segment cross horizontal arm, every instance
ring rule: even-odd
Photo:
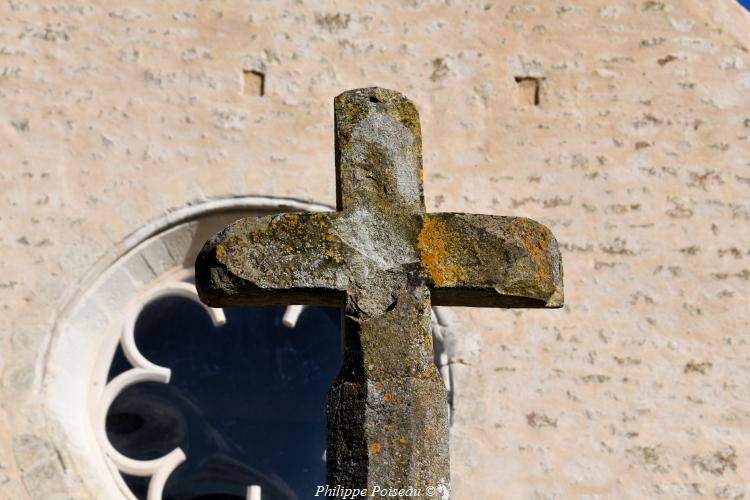
[[[341,242],[332,225],[335,213],[314,213],[286,213],[269,216],[245,218],[235,222],[214,236],[205,244],[196,261],[196,286],[202,301],[213,307],[238,306],[303,304],[320,305],[341,305],[344,301],[347,279],[346,267],[352,250]]]
[[[422,216],[422,229],[418,238],[421,265],[431,290],[433,305],[471,306],[476,307],[561,307],[563,303],[563,287],[561,258],[555,238],[546,226],[527,218],[455,213],[431,213]]]

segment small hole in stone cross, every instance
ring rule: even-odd
[[[371,95],[370,97],[369,95],[369,101],[372,103],[379,103],[383,102],[381,101],[376,97]]]
[[[541,79],[536,77],[524,76],[516,76],[515,81],[517,85],[517,94],[518,104],[525,106],[538,106],[540,103],[540,93]]]
[[[265,74],[261,72],[252,70],[243,70],[243,94],[250,96],[263,96],[265,92]]]

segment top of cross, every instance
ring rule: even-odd
[[[399,213],[424,213],[421,132],[418,114],[414,104],[399,93],[381,88],[369,88],[349,91],[337,96],[334,102],[336,121],[335,126],[337,181],[337,210],[344,210],[350,207],[360,207],[375,210],[395,211]]]

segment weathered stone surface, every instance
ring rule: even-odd
[[[444,388],[433,362],[429,325],[431,304],[507,307],[561,307],[563,298],[561,261],[556,241],[547,228],[529,219],[451,213],[425,214],[422,184],[421,131],[415,105],[399,93],[376,87],[345,92],[335,99],[337,195],[338,212],[292,213],[239,220],[209,240],[196,260],[196,283],[202,299],[211,306],[286,304],[290,303],[338,305],[344,308],[344,364],[330,391],[328,403],[328,484],[362,488],[375,486],[412,487],[438,486],[449,493],[448,414]]]
[[[377,209],[358,208],[337,213],[291,213],[240,220],[211,239],[200,256],[199,266],[209,272],[200,275],[202,299],[211,305],[261,305],[290,303],[340,305],[353,280],[369,280],[377,273],[404,269],[432,288],[434,305],[461,305],[507,307],[558,307],[562,305],[562,270],[556,241],[547,228],[529,219],[470,214],[403,214],[394,209],[392,213]]]

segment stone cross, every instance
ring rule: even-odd
[[[241,219],[208,240],[196,260],[196,284],[202,301],[213,307],[303,304],[343,307],[343,365],[327,396],[327,481],[330,488],[421,488],[417,497],[449,498],[449,418],[444,385],[433,362],[430,322],[431,305],[499,307],[561,307],[563,302],[562,266],[556,240],[545,226],[526,218],[454,213],[425,213],[420,124],[415,105],[398,92],[375,87],[344,92],[334,100],[337,212],[290,213]]]

